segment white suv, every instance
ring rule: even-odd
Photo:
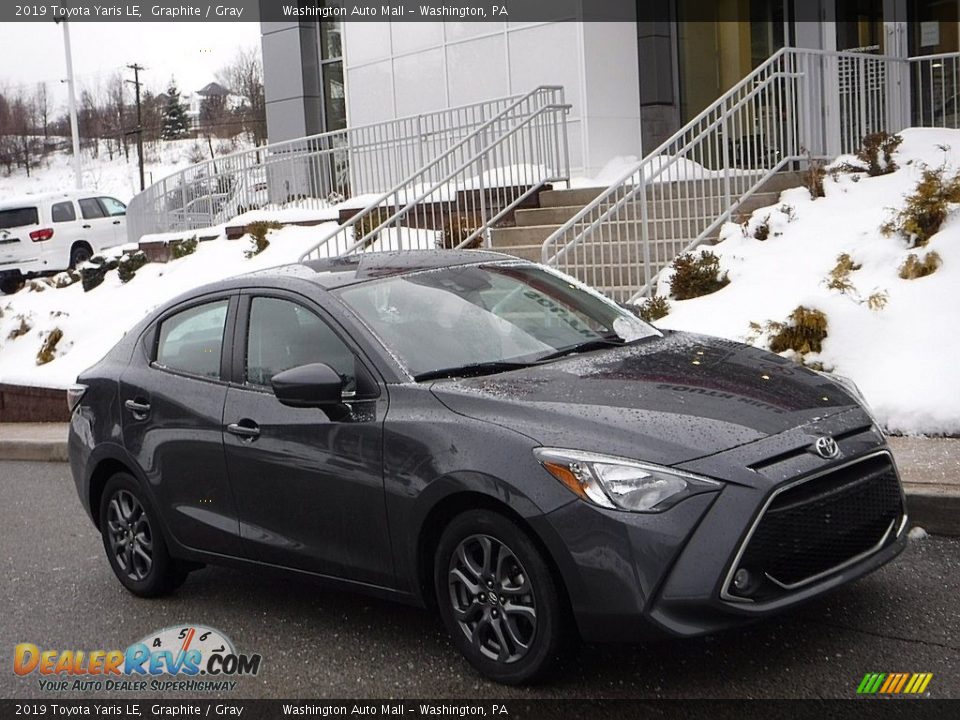
[[[51,274],[78,266],[103,249],[126,242],[125,214],[126,206],[120,201],[93,191],[74,191],[42,194],[0,200],[0,292],[9,293],[16,292],[28,277]]]

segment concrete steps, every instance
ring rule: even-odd
[[[725,199],[715,194],[717,182],[708,181],[679,181],[652,186],[646,209],[653,256],[659,262],[664,262],[692,241],[726,209]],[[603,187],[545,190],[539,196],[539,207],[519,209],[515,214],[515,226],[491,230],[492,250],[535,261],[541,261],[542,243],[604,191]],[[622,207],[615,221],[608,222],[592,235],[592,241],[571,251],[566,260],[588,269],[599,265],[642,263],[642,250],[640,246],[642,207],[638,201]],[[733,219],[740,222],[759,208],[778,205],[780,191],[803,185],[800,173],[784,172],[771,177],[761,189],[734,209]],[[717,241],[719,226],[702,243],[708,245]],[[635,278],[625,277],[625,282],[635,282]],[[623,273],[628,277],[637,273]],[[604,290],[617,290],[614,286]]]

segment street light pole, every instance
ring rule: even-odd
[[[73,153],[73,161],[76,189],[82,189],[82,172],[78,124],[76,107],[75,88],[69,27],[68,21],[58,21],[62,24],[67,73],[68,95],[68,106],[71,126]]]

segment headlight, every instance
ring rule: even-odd
[[[645,463],[623,458],[557,448],[536,448],[534,453],[540,463],[558,480],[580,497],[602,507],[639,512],[657,512],[667,509],[686,497],[720,488],[719,482],[662,466]]]
[[[824,372],[819,372],[822,376],[844,388],[862,407],[878,430],[882,433],[882,429],[873,411],[862,392],[852,379],[842,375]]]

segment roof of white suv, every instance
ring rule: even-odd
[[[44,202],[60,200],[72,200],[80,198],[99,197],[110,196],[106,193],[95,190],[71,190],[69,191],[62,191],[48,192],[0,198],[0,209],[5,209],[35,205]]]

